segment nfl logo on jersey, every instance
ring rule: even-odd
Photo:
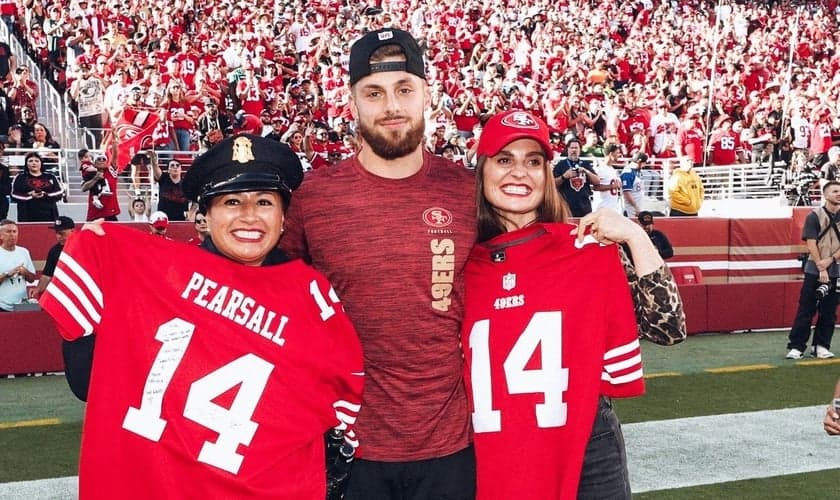
[[[503,281],[502,285],[504,290],[509,291],[516,287],[516,275],[512,273],[508,273],[503,276]]]

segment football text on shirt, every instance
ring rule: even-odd
[[[431,292],[433,300],[432,305],[433,308],[440,311],[448,311],[451,304],[451,300],[450,296],[452,291],[455,272],[455,242],[451,239],[432,239],[430,246],[432,254]]]
[[[280,346],[284,345],[285,341],[282,337],[283,330],[289,319],[286,315],[281,315],[259,304],[255,300],[236,289],[225,285],[221,285],[197,272],[194,272],[182,293],[181,298],[191,301],[197,305],[222,316],[256,333]]]

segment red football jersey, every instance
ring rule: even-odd
[[[711,165],[731,165],[737,163],[737,150],[742,148],[740,138],[738,134],[732,131],[725,131],[721,130],[713,134],[709,142],[712,148],[710,159]]]
[[[70,340],[92,333],[97,335],[93,369],[83,431],[80,464],[80,498],[168,498],[254,498],[323,499],[325,495],[324,433],[331,428],[352,426],[358,411],[363,378],[361,351],[357,336],[328,280],[299,260],[268,267],[246,267],[202,249],[107,223],[104,238],[84,230],[67,241],[52,281],[40,303],[55,320],[63,337]]]
[[[462,338],[465,355],[465,377],[471,405],[477,468],[477,499],[576,499],[585,449],[592,429],[600,396],[629,397],[644,394],[644,384],[636,321],[629,286],[615,247],[589,243],[578,249],[569,233],[574,226],[566,224],[540,224],[502,235],[474,248],[466,267],[466,299]]]

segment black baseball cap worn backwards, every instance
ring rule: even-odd
[[[425,80],[425,66],[422,49],[411,34],[403,30],[392,28],[384,28],[369,32],[355,42],[351,48],[349,63],[350,86],[354,84],[363,78],[373,73],[392,71],[404,71],[415,75]],[[396,45],[401,48],[405,56],[405,61],[370,62],[371,55],[379,48],[387,45]]]
[[[207,204],[208,200],[217,195],[250,191],[274,191],[279,193],[288,208],[292,191],[299,187],[303,179],[303,170],[299,157],[286,144],[251,134],[238,134],[223,140],[195,159],[183,181],[183,191],[187,198],[203,205]]]
[[[60,216],[54,221],[53,230],[57,231],[69,229],[75,229],[75,222],[70,217],[64,216]]]

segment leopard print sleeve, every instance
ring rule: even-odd
[[[665,264],[650,274],[640,277],[636,275],[634,267],[624,248],[620,247],[620,253],[630,287],[633,299],[640,337],[659,345],[670,346],[684,341],[686,337],[685,317],[681,298],[676,283],[670,270]]]

